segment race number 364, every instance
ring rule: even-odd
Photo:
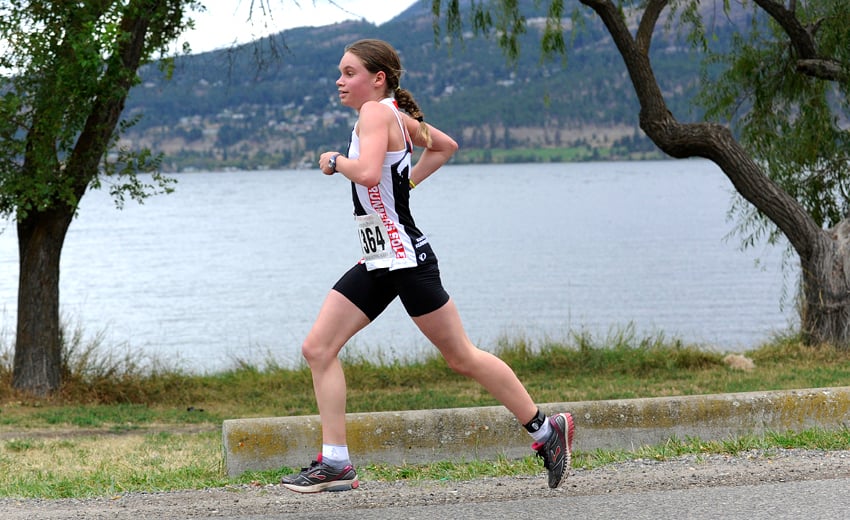
[[[367,261],[383,260],[392,257],[391,244],[389,238],[388,232],[379,215],[373,214],[356,216],[358,235],[364,256]]]
[[[367,255],[385,251],[386,249],[386,240],[383,231],[383,226],[375,226],[373,227],[363,227],[359,229],[360,233],[363,252]]]

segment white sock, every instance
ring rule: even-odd
[[[336,468],[342,468],[351,463],[347,445],[341,445],[323,444],[322,449],[322,462]]]
[[[543,424],[538,431],[530,432],[529,433],[532,437],[536,443],[544,442],[550,434],[552,430],[550,422],[548,418],[543,422]]]

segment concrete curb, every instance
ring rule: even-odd
[[[574,448],[580,451],[600,449],[634,449],[641,446],[660,444],[672,438],[697,437],[706,441],[727,439],[735,436],[773,432],[799,431],[816,427],[830,429],[850,427],[850,387],[799,390],[546,404],[540,406],[548,415],[567,410],[574,415],[576,426]],[[485,459],[501,456],[517,458],[530,454],[531,439],[504,407],[489,407],[349,414],[347,418],[348,446],[357,464],[383,463],[394,464]],[[223,448],[227,474],[232,477],[247,471],[271,470],[282,467],[299,468],[313,460],[321,448],[321,428],[318,416],[283,417],[228,420],[223,422]]]

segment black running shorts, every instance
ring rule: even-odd
[[[415,267],[394,270],[382,269],[368,271],[364,264],[359,263],[346,272],[333,287],[357,306],[372,321],[379,316],[388,305],[398,296],[410,317],[422,316],[440,308],[450,299],[442,285],[438,265],[436,260]]]

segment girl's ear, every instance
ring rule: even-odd
[[[385,86],[386,78],[386,73],[383,71],[378,71],[375,76],[375,85],[378,86]]]

